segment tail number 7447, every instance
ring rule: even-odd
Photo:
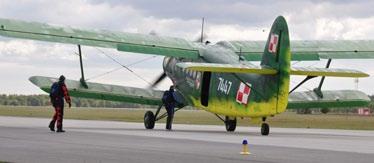
[[[219,79],[219,83],[218,86],[217,91],[221,92],[227,95],[229,94],[232,84],[232,82],[228,80],[224,79],[221,77],[217,78]]]

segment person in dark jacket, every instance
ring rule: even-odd
[[[51,131],[55,131],[55,123],[57,122],[56,128],[57,126],[57,131],[55,132],[65,132],[65,130],[63,130],[63,125],[64,105],[64,98],[69,105],[69,109],[71,106],[71,99],[69,95],[67,87],[65,84],[65,77],[62,75],[61,75],[58,82],[52,84],[50,94],[51,102],[55,110],[54,116],[53,117],[49,125],[49,127]]]
[[[169,90],[168,90],[164,92],[162,100],[163,102],[168,115],[167,118],[166,124],[166,128],[167,130],[171,130],[172,126],[172,124],[174,113],[174,109],[176,106],[176,101],[174,97],[174,87],[172,86],[170,86]]]

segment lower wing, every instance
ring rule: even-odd
[[[158,105],[162,104],[161,98],[162,100],[163,91],[130,87],[119,86],[115,85],[103,84],[87,82],[88,88],[82,87],[80,82],[66,79],[65,82],[68,88],[70,96],[96,99],[113,101],[135,103],[139,104],[154,105]],[[53,82],[54,82],[59,80],[56,78],[38,76],[34,76],[29,78],[30,81],[44,91],[48,93],[50,92],[51,86]]]
[[[318,108],[345,107],[355,107],[366,106],[370,103],[370,98],[364,93],[359,91],[353,90],[338,90],[336,91],[322,91],[323,97],[323,98],[319,97],[314,91],[296,92],[290,94],[289,96],[289,100],[288,107],[286,108],[293,109],[314,108]]]

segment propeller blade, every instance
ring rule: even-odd
[[[152,88],[153,88],[159,84],[164,78],[165,80],[166,74],[164,71],[153,83],[152,81],[152,85],[149,86]]]

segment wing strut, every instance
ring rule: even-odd
[[[321,80],[318,87],[312,90],[318,95],[316,96],[320,96],[318,97],[323,98],[323,94],[321,90],[323,84],[325,79],[325,76],[322,76]],[[329,58],[327,64],[326,63],[326,68],[329,68],[332,60],[333,59]]]
[[[81,86],[87,89],[88,87],[88,86],[85,80],[84,75],[83,65],[82,56],[81,47],[78,43],[78,47],[79,55],[78,53],[80,61],[81,77],[80,82]]]
[[[288,93],[290,94],[303,84],[307,81],[316,77],[318,76],[308,76],[296,86]]]
[[[322,76],[321,80],[318,87],[312,90],[317,94],[318,97],[323,98],[323,95],[321,89],[325,79],[325,76]],[[307,77],[291,90],[289,93],[290,94],[303,84],[307,81],[316,77],[318,76],[307,76]],[[325,68],[329,68],[332,60],[333,59],[329,58],[327,63],[325,67]]]

